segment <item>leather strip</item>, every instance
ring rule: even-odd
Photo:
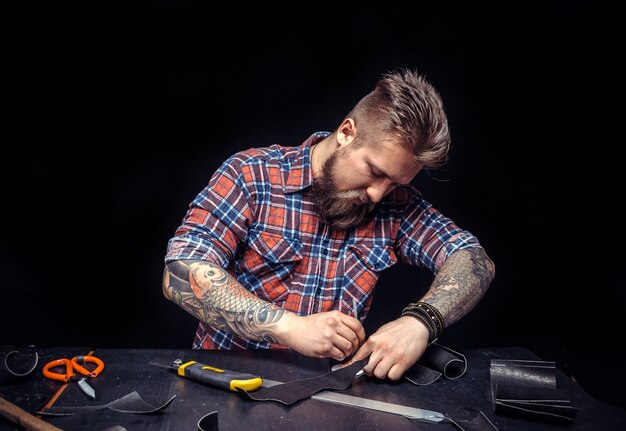
[[[429,345],[419,361],[404,374],[405,379],[416,385],[427,385],[433,383],[442,376],[451,380],[459,378],[466,372],[467,366],[467,361],[464,355],[440,344],[433,343]]]
[[[175,394],[161,406],[155,406],[145,401],[135,390],[133,392],[106,404],[93,406],[61,407],[57,407],[45,408],[37,413],[48,416],[66,416],[70,415],[90,412],[104,409],[108,409],[123,413],[148,414],[159,412],[169,406],[176,396]]]
[[[254,400],[261,401],[275,401],[290,406],[298,401],[311,396],[320,391],[329,389],[340,390],[346,389],[351,386],[357,372],[361,370],[367,363],[370,358],[366,358],[350,365],[328,373],[322,376],[298,380],[285,383],[270,387],[262,388],[253,392],[249,392],[241,388],[236,388],[242,393]]]
[[[442,372],[428,368],[418,363],[406,371],[403,377],[410,382],[416,385],[422,386],[431,384],[438,380],[442,376]]]
[[[238,388],[243,393],[253,400],[262,401],[272,400],[289,406],[322,390],[341,390],[346,389],[351,385],[356,373],[366,365],[369,357],[350,365],[328,373],[320,377],[299,380],[261,389],[253,392]],[[441,345],[434,343],[429,345],[419,361],[405,373],[404,378],[416,385],[424,385],[431,384],[442,376],[448,379],[455,379],[461,377],[466,372],[467,364],[465,356],[453,350]]]
[[[447,418],[448,422],[454,425],[458,430],[463,431],[498,431],[497,427],[487,418],[485,414],[482,411],[473,418],[469,420],[454,420],[450,418]]]

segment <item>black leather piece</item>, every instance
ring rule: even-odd
[[[422,356],[415,365],[405,372],[404,378],[416,385],[427,385],[432,383],[439,379],[442,375],[448,379],[456,379],[462,376],[465,372],[467,368],[467,362],[465,356],[447,347],[434,343],[429,345]]]
[[[7,352],[0,352],[0,384],[7,384],[14,383],[28,376],[37,366],[39,358],[37,352],[23,352],[15,350],[12,350]]]
[[[469,420],[454,420],[447,418],[448,422],[452,423],[458,430],[463,431],[498,431],[497,427],[487,418],[485,414],[481,411],[480,413],[473,418]]]
[[[403,377],[410,382],[416,385],[428,385],[435,382],[442,376],[442,372],[434,370],[418,363],[406,371]]]
[[[496,412],[522,416],[528,418],[540,420],[546,420],[550,421],[568,423],[572,421],[576,414],[576,409],[570,406],[563,406],[544,403],[516,401],[512,400],[496,400],[495,404]]]
[[[307,398],[322,390],[339,390],[346,389],[351,386],[357,372],[361,370],[367,363],[370,358],[367,358],[342,368],[328,373],[322,376],[292,381],[274,386],[260,389],[253,392],[249,392],[241,388],[236,388],[253,400],[262,401],[275,401],[289,406],[300,400]]]
[[[203,416],[198,422],[198,431],[219,431],[218,411],[213,411]]]
[[[135,391],[125,395],[125,396],[103,405],[68,407],[52,407],[38,412],[38,414],[49,416],[64,416],[101,410],[107,408],[115,411],[124,413],[147,414],[159,412],[169,406],[176,396],[174,395],[161,406],[154,406],[147,402]]]
[[[330,372],[323,376],[289,382],[251,392],[238,388],[240,392],[257,401],[265,401],[269,400],[291,405],[320,391],[329,389],[340,390],[348,388],[352,383],[356,373],[366,365],[370,358],[366,358],[349,366]],[[455,379],[460,377],[466,372],[467,362],[464,355],[439,344],[433,343],[426,350],[418,362],[405,373],[404,378],[416,385],[428,385],[439,379],[442,375],[449,379]]]
[[[568,398],[559,393],[556,383],[555,363],[550,361],[511,360],[492,359],[490,366],[491,387],[495,412],[521,416],[531,419],[565,423],[569,423],[574,420],[577,410]]]

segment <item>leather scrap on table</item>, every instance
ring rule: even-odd
[[[565,397],[557,390],[555,370],[555,363],[550,361],[492,359],[490,368],[491,387],[495,412],[521,416],[528,418],[563,423],[571,423],[576,416],[577,408],[573,406],[570,400]]]
[[[34,371],[38,363],[39,357],[37,352],[23,352],[15,350],[12,350],[7,352],[0,352],[0,384],[10,384],[21,380],[28,376],[33,371]]]
[[[467,366],[467,361],[464,355],[440,344],[434,343],[429,345],[416,364],[406,371],[403,377],[410,382],[416,385],[427,385],[433,383],[443,376],[444,377],[451,380],[459,378],[466,372]]]
[[[199,420],[197,424],[198,428],[198,431],[219,431],[218,411],[214,411],[205,415]]]
[[[351,386],[357,372],[363,368],[369,362],[367,358],[350,365],[328,373],[322,376],[305,379],[297,380],[270,387],[262,388],[253,392],[249,392],[241,388],[237,388],[240,392],[257,401],[276,401],[289,406],[320,391],[328,389],[341,390],[346,389]]]
[[[428,346],[426,350],[415,365],[405,372],[403,377],[410,382],[416,385],[428,385],[433,383],[442,377],[451,380],[457,379],[464,375],[467,369],[467,361],[464,355],[438,343],[433,343]],[[459,431],[498,431],[497,427],[489,420],[485,414],[481,411],[476,416],[471,419],[465,420],[453,419],[447,416],[445,420],[455,426]]]
[[[489,420],[485,414],[482,411],[473,418],[468,420],[454,420],[450,418],[447,418],[448,422],[452,423],[459,431],[498,431],[497,427]]]
[[[61,407],[54,407],[46,408],[38,412],[38,414],[49,416],[64,416],[90,412],[105,409],[109,409],[115,411],[124,413],[147,414],[159,412],[169,406],[176,396],[175,394],[161,406],[155,406],[145,401],[135,390],[133,392],[106,404],[102,405],[91,406]]]
[[[289,406],[300,400],[309,397],[322,390],[340,390],[347,389],[352,383],[357,372],[367,364],[369,357],[350,365],[328,373],[322,376],[299,380],[261,389],[250,393],[244,389],[238,388],[240,392],[257,401],[276,401]],[[453,350],[441,345],[434,343],[429,345],[419,361],[405,373],[404,378],[416,385],[426,385],[434,382],[443,376],[449,379],[455,379],[461,377],[466,372],[467,364],[465,356]]]

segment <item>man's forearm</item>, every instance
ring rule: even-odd
[[[217,329],[228,331],[249,339],[278,343],[274,331],[278,322],[288,311],[277,307],[255,296],[249,292],[236,280],[221,267],[209,262],[195,261],[178,261],[167,264],[164,272],[163,283],[163,289],[164,295],[196,317]]]
[[[458,251],[450,255],[434,279],[429,290],[421,300],[437,308],[444,317],[447,327],[471,311],[483,296],[487,290],[495,274],[495,266],[482,248],[471,248]]]

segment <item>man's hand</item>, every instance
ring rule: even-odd
[[[341,361],[353,354],[361,345],[365,338],[365,330],[358,319],[335,310],[336,311],[324,312],[305,316],[301,316],[291,313],[284,315],[279,324],[281,329],[276,334],[281,343],[307,356],[319,358],[331,357],[336,360]]]
[[[428,344],[429,332],[428,328],[417,319],[410,316],[403,316],[382,326],[373,334],[369,338],[348,363],[353,363],[369,356],[369,362],[363,369],[366,374],[382,379],[399,380],[407,369],[413,366],[425,351]]]

